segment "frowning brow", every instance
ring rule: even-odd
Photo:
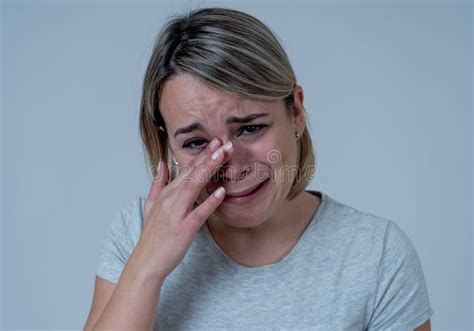
[[[226,124],[239,123],[249,123],[258,118],[267,116],[270,114],[268,113],[255,113],[257,114],[252,114],[247,116],[241,117],[230,117],[226,120]],[[203,130],[202,126],[198,123],[193,123],[187,126],[177,129],[174,134],[175,139],[179,134],[183,134],[188,133],[195,131],[201,131]]]

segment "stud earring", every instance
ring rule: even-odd
[[[299,132],[295,132],[296,139],[299,139],[301,135]]]

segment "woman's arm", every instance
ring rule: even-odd
[[[154,326],[161,288],[166,278],[177,266],[184,257],[190,246],[204,222],[222,202],[225,195],[225,190],[222,186],[195,208],[192,208],[199,194],[209,180],[207,175],[212,176],[225,161],[233,151],[231,141],[224,145],[220,139],[215,138],[201,155],[191,163],[185,174],[168,183],[168,170],[164,162],[160,162],[147,199],[144,205],[143,227],[138,241],[124,267],[117,285],[104,309],[96,323],[90,322],[87,326],[92,325],[92,329],[131,330],[151,330]],[[105,296],[110,295],[110,289],[104,291],[101,287],[96,306],[101,306],[106,300]],[[92,315],[97,316],[97,308]]]
[[[87,322],[84,328],[85,331],[106,329],[111,330],[152,330],[155,322],[156,314],[156,309],[158,305],[161,287],[164,280],[159,277],[154,276],[151,272],[146,272],[144,268],[140,267],[142,254],[141,247],[138,243],[126,265],[117,286],[100,279],[96,285],[92,308]]]
[[[87,320],[83,329],[85,331],[91,331],[92,327],[97,321],[103,312],[113,293],[117,285],[117,284],[109,281],[101,277],[96,276],[92,303]]]

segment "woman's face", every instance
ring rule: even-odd
[[[171,155],[178,163],[180,168],[190,166],[195,158],[202,152],[213,138],[218,137],[225,143],[231,140],[233,147],[233,152],[225,158],[222,168],[213,176],[209,175],[209,182],[200,193],[197,201],[202,202],[220,186],[226,189],[226,197],[214,214],[228,225],[241,228],[256,226],[264,222],[285,205],[285,201],[293,182],[297,168],[298,150],[295,132],[303,133],[304,123],[302,108],[303,94],[300,86],[295,87],[295,105],[291,114],[287,110],[283,100],[275,102],[254,101],[212,89],[199,80],[188,74],[181,74],[173,77],[164,84],[160,100],[160,108],[167,130]]]

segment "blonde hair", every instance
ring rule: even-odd
[[[205,8],[192,11],[184,15],[176,16],[168,21],[159,33],[144,77],[140,113],[140,132],[146,151],[148,163],[151,167],[154,177],[160,160],[170,163],[166,127],[159,108],[159,100],[164,83],[173,76],[182,73],[190,74],[217,90],[233,93],[252,100],[270,101],[283,100],[290,111],[294,100],[293,90],[296,84],[296,77],[286,54],[276,37],[262,22],[252,16],[236,10],[221,8]],[[307,129],[300,138],[298,170],[287,198],[292,199],[304,190],[313,175],[314,161],[311,138]]]

